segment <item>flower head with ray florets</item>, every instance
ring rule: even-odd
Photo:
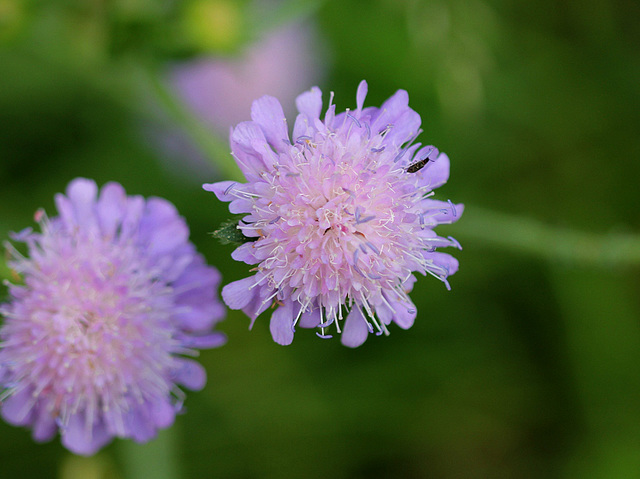
[[[184,395],[177,383],[195,391],[205,386],[206,374],[197,362],[179,356],[197,354],[197,349],[214,347],[224,343],[226,337],[210,330],[224,315],[224,306],[215,296],[220,280],[219,272],[207,265],[188,240],[188,228],[171,203],[162,199],[127,195],[120,184],[106,184],[99,193],[95,182],[76,178],[68,187],[66,194],[55,196],[59,216],[49,219],[41,210],[35,215],[42,232],[26,230],[14,236],[14,240],[26,243],[29,256],[24,257],[10,244],[6,244],[13,257],[9,264],[24,284],[9,284],[10,301],[0,307],[5,320],[0,332],[0,384],[3,388],[2,417],[12,424],[32,427],[35,440],[49,440],[59,429],[64,446],[77,454],[92,454],[116,436],[143,442],[155,436],[158,429],[170,426],[181,407]]]
[[[321,91],[315,87],[297,98],[298,115],[291,140],[280,103],[273,97],[265,96],[254,102],[251,112],[252,121],[240,123],[231,133],[231,151],[247,180],[246,184],[227,181],[203,185],[221,200],[230,202],[230,212],[245,214],[237,227],[248,240],[233,252],[234,259],[257,265],[255,275],[223,287],[222,296],[229,307],[242,310],[253,319],[272,305],[276,308],[271,317],[270,329],[275,341],[281,344],[292,343],[295,325],[319,329],[318,336],[329,337],[331,328],[340,333],[343,344],[354,347],[363,343],[369,333],[386,334],[391,321],[406,329],[414,323],[416,310],[408,295],[415,281],[414,272],[434,275],[448,286],[447,277],[457,271],[457,261],[450,255],[436,251],[437,247],[460,246],[456,239],[439,237],[432,231],[436,225],[456,221],[462,213],[463,205],[431,199],[434,189],[446,182],[449,172],[449,158],[435,148],[414,143],[420,132],[421,117],[408,106],[408,94],[401,89],[380,107],[363,108],[368,85],[363,80],[357,90],[357,109],[336,115],[331,99],[323,122],[320,118],[322,106]]]

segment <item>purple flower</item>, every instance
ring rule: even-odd
[[[250,109],[252,99],[269,93],[282,101],[286,111],[293,113],[295,96],[293,92],[298,92],[322,78],[329,62],[321,47],[323,44],[313,22],[287,23],[260,37],[241,51],[237,57],[202,57],[176,64],[170,72],[169,77],[178,95],[188,107],[220,136],[227,136],[230,126],[245,119]],[[173,131],[169,131],[164,134],[153,133],[153,144],[162,146],[161,152],[169,167],[181,176],[187,173],[200,177],[203,172],[213,172],[211,161],[202,156],[189,140]]]
[[[198,349],[216,347],[226,342],[223,334],[211,332],[211,327],[224,316],[224,307],[215,295],[221,278],[217,270],[208,266],[188,240],[188,227],[171,203],[162,199],[127,196],[121,185],[109,182],[100,192],[92,180],[76,179],[68,185],[66,195],[58,194],[55,199],[60,216],[49,219],[41,210],[35,215],[42,232],[26,230],[14,236],[13,240],[25,243],[29,254],[25,258],[8,242],[7,246],[13,257],[9,265],[23,283],[9,285],[10,301],[0,307],[5,320],[1,328],[0,373],[2,415],[10,424],[31,427],[35,441],[49,440],[59,429],[63,445],[76,454],[93,454],[117,435],[143,443],[154,437],[159,429],[169,427],[182,406],[184,395],[178,384],[193,390],[200,390],[206,382],[205,370],[197,363],[181,355],[196,356]]]
[[[284,345],[292,343],[295,326],[318,328],[319,337],[330,337],[329,329],[339,332],[344,345],[354,347],[361,345],[370,333],[387,334],[390,321],[405,329],[413,325],[417,310],[408,295],[415,281],[414,272],[435,276],[448,286],[447,277],[457,271],[458,262],[450,255],[436,251],[438,247],[460,246],[456,239],[439,237],[433,230],[436,225],[455,222],[463,212],[463,205],[432,199],[433,190],[446,182],[449,174],[449,158],[434,147],[413,143],[420,132],[421,117],[408,106],[408,94],[400,89],[379,108],[363,108],[368,85],[363,80],[357,90],[357,109],[336,115],[331,96],[324,120],[319,119],[322,107],[321,91],[316,87],[297,97],[298,114],[291,141],[281,106],[274,97],[264,96],[252,104],[251,121],[240,123],[231,133],[232,152],[248,183],[225,181],[203,186],[223,201],[230,201],[229,211],[245,215],[237,226],[249,240],[231,254],[234,259],[255,265],[256,275],[226,285],[222,292],[223,299],[231,309],[241,309],[253,320],[270,307],[275,307],[269,324],[274,341]]]

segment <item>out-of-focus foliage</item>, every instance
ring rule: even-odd
[[[462,264],[449,292],[434,278],[420,278],[412,294],[420,312],[412,330],[392,329],[390,337],[373,338],[355,351],[302,332],[288,348],[272,343],[266,321],[260,317],[251,333],[247,317],[232,311],[221,328],[230,337],[226,347],[202,353],[209,380],[204,391],[188,396],[188,412],[156,442],[141,447],[120,441],[89,460],[72,457],[56,441],[36,446],[27,431],[0,424],[0,477],[132,477],[147,472],[154,477],[311,478],[634,478],[640,469],[640,276],[638,268],[617,264],[592,266],[522,254],[476,238],[463,224],[483,208],[538,219],[546,224],[601,235],[640,234],[638,179],[640,175],[640,9],[635,2],[614,0],[513,2],[502,0],[441,1],[401,0],[253,1],[212,0],[166,1],[144,0],[0,0],[0,231],[3,237],[32,224],[32,213],[41,206],[53,214],[53,197],[75,176],[122,182],[128,192],[167,197],[189,221],[193,241],[228,282],[246,276],[246,269],[228,257],[234,246],[221,246],[209,236],[228,216],[227,207],[199,187],[222,177],[178,175],[166,164],[159,137],[171,129],[193,141],[183,154],[209,156],[215,171],[228,171],[227,147],[206,149],[205,127],[190,119],[156,87],[174,63],[211,54],[231,59],[267,31],[292,21],[312,22],[332,63],[317,86],[335,91],[339,109],[355,106],[355,88],[363,77],[369,82],[368,105],[378,105],[398,88],[409,90],[411,106],[422,115],[424,132],[419,139],[448,153],[452,161],[451,179],[437,194],[466,202],[465,218],[440,232],[455,236],[466,249],[456,254]]]

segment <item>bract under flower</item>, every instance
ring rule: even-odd
[[[255,275],[225,286],[221,294],[229,307],[242,310],[254,320],[261,313],[273,305],[270,328],[274,340],[280,344],[291,344],[296,325],[319,329],[318,336],[328,338],[332,329],[341,334],[342,343],[353,348],[362,344],[370,333],[388,334],[388,325],[393,321],[402,328],[410,328],[416,316],[416,309],[408,295],[415,281],[414,272],[435,276],[448,286],[447,277],[457,271],[458,262],[450,255],[436,251],[439,247],[460,246],[456,240],[439,236],[432,230],[436,225],[455,222],[463,212],[463,205],[432,199],[433,190],[446,182],[449,175],[449,158],[432,146],[423,146],[415,141],[420,132],[420,116],[408,106],[408,94],[401,89],[378,108],[364,106],[368,86],[363,80],[357,89],[356,108],[336,115],[332,95],[323,120],[321,91],[315,87],[299,96],[296,103],[299,111],[291,139],[281,106],[275,98],[266,95],[253,103],[250,121],[240,123],[231,132],[231,151],[248,182],[242,183],[227,181],[203,185],[223,201],[230,201],[230,212],[246,214],[238,226],[245,236],[255,238],[236,249],[232,258],[257,266]]]

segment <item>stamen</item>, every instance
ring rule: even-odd
[[[379,134],[383,139],[389,131],[393,128],[393,124],[387,124],[385,128],[384,129],[379,131]]]
[[[331,161],[334,166],[335,166],[336,163],[334,159],[330,156],[328,156],[323,153],[321,153],[320,158],[323,159],[327,159]]]
[[[270,296],[269,297],[262,301],[261,305],[256,312],[260,310],[260,308],[266,304],[274,298],[279,292],[280,291],[276,289],[274,293]]]
[[[224,192],[224,194],[225,196],[229,194],[229,193],[237,183],[235,181],[228,186]]]
[[[277,216],[276,218],[270,221],[269,220],[269,224],[274,224],[281,219],[281,216]]]
[[[379,255],[380,255],[380,252],[374,244],[369,241],[368,240],[365,244],[375,253]]]
[[[407,150],[403,148],[400,151],[396,156],[393,161],[395,163],[401,159],[404,154],[405,154]]]
[[[366,277],[366,275],[361,271],[357,265],[358,259],[358,257],[360,250],[358,249],[357,248],[354,252],[353,260],[354,264],[353,265],[353,269],[361,275],[361,276]]]
[[[360,224],[365,223],[372,220],[376,218],[376,216],[375,215],[371,215],[356,221],[356,224]]]
[[[65,431],[67,427],[66,422],[62,417],[63,416],[59,415],[55,417],[54,421],[62,433],[63,432]]]
[[[356,224],[361,224],[370,221],[376,217],[374,215],[365,217],[366,218],[361,218],[362,207],[358,206],[355,211],[355,215],[354,215],[356,222]]]
[[[386,147],[386,146],[382,145],[384,146],[382,146],[378,148],[371,148],[370,151],[374,153],[378,153],[384,151]]]
[[[322,334],[318,332],[316,332],[316,335],[322,339],[331,339],[333,336],[329,334]]]
[[[348,194],[353,198],[355,198],[355,194],[350,189],[342,187],[342,190]]]
[[[408,141],[403,147],[405,150],[409,148],[415,140],[423,131],[422,129],[418,129],[417,131]]]
[[[362,127],[358,119],[353,116],[347,111],[346,114],[347,117],[351,118],[358,127],[359,128],[361,128]]]
[[[318,327],[323,328],[323,329],[328,327],[329,326],[334,322],[335,318],[331,317],[324,323],[319,324]]]
[[[383,333],[388,336],[389,332],[386,327],[386,325],[382,322],[378,322],[369,304],[364,296],[364,292],[360,291],[361,294],[362,304],[372,322],[375,326],[377,330],[381,330],[385,332]],[[372,332],[374,331],[369,331]]]
[[[370,139],[371,137],[371,131],[369,123],[367,123],[369,122],[365,123],[365,128],[367,132],[367,138]]]
[[[457,214],[455,206],[449,198],[448,202],[451,208],[452,214],[454,218],[455,216],[456,218]]]
[[[460,250],[462,250],[463,249],[459,242],[454,238],[451,236],[446,237],[452,242],[454,246]]]
[[[306,300],[308,301],[302,306],[301,307],[294,321],[293,321],[291,329],[295,334],[295,327],[304,311],[306,311],[308,306],[310,302],[310,300]]]

